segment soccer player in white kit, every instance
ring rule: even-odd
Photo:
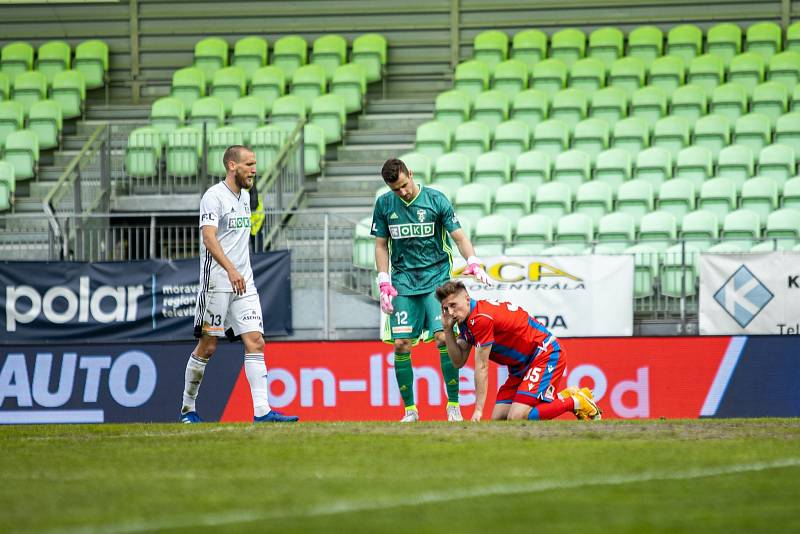
[[[245,146],[233,145],[224,152],[223,161],[227,173],[225,179],[207,190],[200,202],[200,226],[202,235],[200,251],[200,287],[195,311],[194,334],[199,340],[187,363],[180,421],[184,423],[198,423],[202,421],[195,408],[195,403],[207,363],[215,351],[218,338],[226,336],[226,331],[232,331],[233,336],[241,336],[245,349],[244,361],[245,373],[251,389],[254,411],[254,422],[293,422],[299,420],[298,416],[287,416],[271,409],[268,400],[268,383],[264,355],[263,325],[260,301],[254,283],[249,254],[250,222],[250,195],[243,189],[249,189],[253,184],[256,172],[256,160],[253,151]]]

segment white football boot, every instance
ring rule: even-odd
[[[460,406],[456,404],[450,404],[448,403],[446,407],[447,418],[448,422],[462,422],[463,418],[460,410]]]
[[[417,410],[411,409],[407,409],[403,418],[399,421],[404,423],[415,422],[419,421],[419,415]]]

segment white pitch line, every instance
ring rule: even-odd
[[[268,520],[301,518],[369,511],[377,511],[402,507],[410,507],[466,499],[503,495],[535,493],[556,490],[582,488],[589,486],[612,486],[657,481],[686,480],[800,466],[800,458],[788,458],[772,461],[692,469],[680,472],[664,473],[647,473],[597,477],[580,480],[555,482],[545,481],[515,485],[498,485],[457,490],[426,492],[403,498],[360,500],[342,500],[305,509],[267,512],[243,511],[199,515],[158,521],[137,522],[45,531],[49,534],[86,534],[101,533],[125,534],[170,529],[182,529],[194,527],[210,527]]]

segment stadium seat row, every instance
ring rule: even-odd
[[[15,79],[12,90],[8,77],[0,72],[0,101],[16,101],[21,105],[26,116],[34,103],[49,98],[56,101],[60,104],[64,118],[72,118],[81,116],[86,95],[86,86],[83,74],[76,70],[66,70],[55,74],[49,90],[44,73],[37,71],[26,71],[18,74]]]
[[[37,134],[40,149],[44,150],[56,148],[60,145],[61,133],[63,126],[63,114],[60,102],[53,100],[41,100],[32,104],[27,114],[27,120],[22,104],[16,101],[0,102],[0,153],[6,146],[8,137],[14,132],[27,128]]]
[[[33,70],[34,66],[44,77],[47,86],[54,86],[58,73],[72,69],[81,73],[86,89],[92,89],[103,87],[106,82],[106,76],[109,66],[109,50],[107,44],[102,41],[93,39],[85,41],[77,45],[73,59],[70,45],[63,41],[52,41],[42,44],[35,53],[31,44],[23,42],[13,42],[4,46],[0,52],[0,76],[4,75],[9,83],[14,84],[17,77],[24,72]]]

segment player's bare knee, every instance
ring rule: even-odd
[[[263,353],[265,346],[264,340],[260,332],[250,332],[242,336],[242,340],[245,347],[245,351],[248,353]]]
[[[205,359],[209,359],[214,353],[216,349],[217,345],[217,338],[210,336],[204,336],[199,339],[196,347],[194,353],[197,357]]]
[[[512,406],[512,407],[508,414],[508,420],[526,420],[531,409],[530,407],[526,407],[522,408],[523,407]]]
[[[394,339],[394,349],[396,353],[408,353],[411,351],[412,343],[410,339]]]

